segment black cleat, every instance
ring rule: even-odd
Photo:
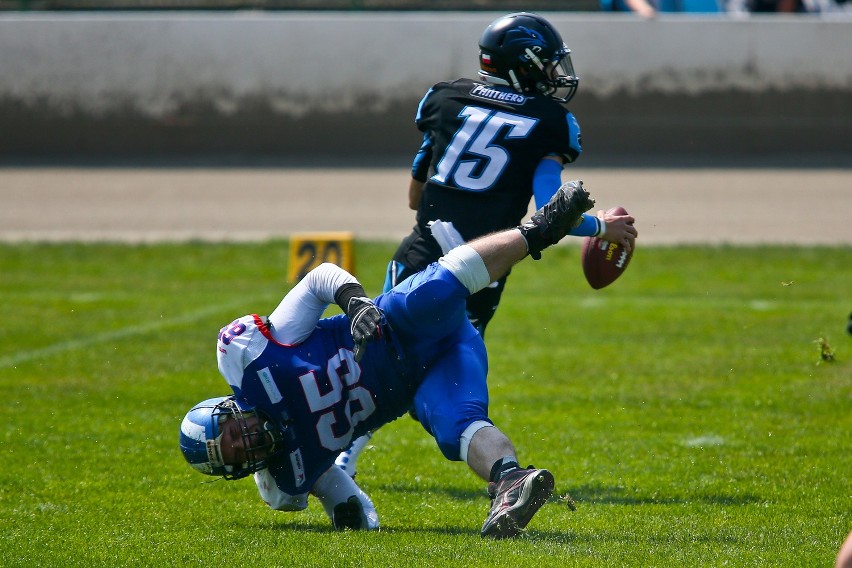
[[[541,251],[545,248],[558,242],[574,228],[581,223],[583,213],[592,208],[595,203],[584,188],[581,180],[567,182],[561,186],[547,204],[533,214],[529,221],[522,225],[519,229],[527,241],[529,254],[536,260],[541,259]]]
[[[492,498],[491,510],[481,530],[481,536],[497,539],[511,538],[519,534],[527,525],[534,515],[552,494],[554,487],[554,477],[547,469],[516,469],[505,474],[499,481],[489,483],[489,494]]]

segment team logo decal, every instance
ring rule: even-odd
[[[297,449],[289,454],[294,478],[295,487],[301,487],[305,482],[305,473],[304,466],[300,449]]]

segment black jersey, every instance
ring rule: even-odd
[[[428,223],[433,220],[451,221],[465,240],[518,225],[527,211],[532,196],[533,175],[541,159],[549,155],[560,155],[567,163],[575,160],[581,152],[579,127],[574,117],[564,106],[548,97],[520,94],[510,88],[464,79],[438,83],[426,94],[419,106],[415,122],[424,135],[424,144],[413,167],[414,178],[426,182],[417,216],[419,234],[429,236]]]

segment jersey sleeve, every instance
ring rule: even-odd
[[[294,345],[302,342],[311,334],[325,310],[334,300],[334,294],[342,285],[350,283],[359,283],[355,277],[343,269],[331,263],[324,263],[308,273],[282,300],[268,318],[272,335],[276,341],[286,345]]]
[[[308,504],[308,494],[306,493],[292,495],[281,490],[278,486],[271,472],[267,468],[259,471],[254,474],[254,479],[261,497],[270,508],[281,511],[301,511],[307,508]]]
[[[572,113],[568,112],[566,115],[566,120],[568,132],[568,149],[563,155],[567,163],[573,162],[579,157],[582,152],[582,141],[580,128],[578,122]]]
[[[430,132],[425,132],[423,138],[423,142],[412,163],[411,176],[417,181],[424,183],[426,182],[429,168],[432,159],[433,147],[434,142]]]
[[[418,106],[415,118],[415,123],[418,129],[424,133],[421,145],[413,161],[411,172],[412,178],[420,182],[426,182],[433,156],[434,144],[434,118],[436,105],[440,104],[435,97],[441,98],[439,94],[447,83],[436,83],[423,97]]]
[[[428,126],[424,124],[424,118],[429,115],[425,110],[436,88],[440,88],[441,83],[439,83],[430,88],[421,100],[416,111],[415,122],[416,126],[422,131],[428,130]]]

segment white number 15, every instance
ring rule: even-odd
[[[437,166],[433,180],[445,185],[450,178],[459,188],[472,191],[479,191],[487,189],[493,185],[508,163],[509,155],[505,148],[494,143],[495,139],[504,126],[509,126],[504,138],[526,138],[537,123],[538,119],[478,107],[466,106],[458,116],[465,118],[462,126],[455,134],[453,139]],[[465,153],[482,157],[472,160],[460,160]]]

